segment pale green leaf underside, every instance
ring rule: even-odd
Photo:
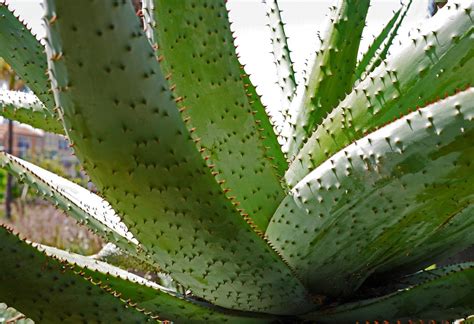
[[[76,153],[92,180],[151,258],[177,282],[191,290],[194,294],[222,307],[273,313],[293,313],[308,310],[314,306],[308,300],[306,290],[283,261],[251,227],[223,193],[210,168],[204,162],[180,114],[152,49],[129,2],[68,2],[51,0],[47,2],[48,57],[56,100],[64,114],[64,121]]]
[[[62,124],[56,115],[46,108],[36,96],[31,93],[20,92],[18,91],[0,90],[0,116],[23,123],[27,124],[33,127],[46,131],[59,134],[64,134],[64,130]]]
[[[303,282],[310,287],[313,292],[330,296],[349,295],[360,286],[367,277],[374,273],[386,273],[392,276],[395,269],[432,262],[445,253],[447,249],[459,251],[474,243],[472,212],[474,201],[474,145],[474,87],[464,92],[412,113],[348,146],[313,171],[294,187],[289,195],[282,203],[271,221],[266,234],[270,240],[302,278]]]

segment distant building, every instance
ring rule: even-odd
[[[73,150],[69,147],[69,143],[66,137],[59,135],[45,132],[43,135],[43,141],[44,145],[43,150],[43,157],[55,160],[61,163],[65,168],[70,175],[76,174],[75,173],[74,167],[79,163],[77,159],[73,154]]]
[[[43,131],[35,130],[31,128],[15,124],[13,130],[13,143],[12,154],[21,158],[32,158],[42,154],[43,150],[44,143],[43,138]],[[0,145],[6,150],[8,143],[8,123],[0,124]]]
[[[79,163],[72,150],[69,146],[68,140],[63,136],[46,132],[21,124],[15,122],[13,129],[13,147],[12,154],[23,159],[33,161],[45,159],[55,160],[63,166],[65,172],[72,176],[77,176],[77,172],[76,167]],[[6,150],[8,143],[8,123],[0,123],[0,149]]]

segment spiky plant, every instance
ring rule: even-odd
[[[3,114],[47,131],[65,134],[100,194],[96,195],[30,163],[2,153],[3,166],[66,212],[121,249],[121,255],[169,275],[181,289],[165,288],[105,262],[21,240],[7,228],[1,228],[0,299],[38,322],[143,322],[163,319],[179,322],[291,322],[348,323],[359,321],[449,320],[465,316],[474,310],[474,263],[467,263],[429,270],[423,269],[474,244],[474,90],[471,86],[474,77],[473,0],[452,1],[403,40],[405,48],[396,54],[387,55],[410,3],[400,8],[358,63],[357,55],[370,0],[341,0],[333,10],[326,36],[306,72],[304,83],[297,85],[277,1],[267,0],[269,21],[283,106],[271,119],[236,56],[225,0],[144,0],[142,10],[136,13],[130,0],[97,0],[65,1],[45,0],[46,49],[4,5],[0,9],[0,54],[16,71],[35,94],[2,91]]]

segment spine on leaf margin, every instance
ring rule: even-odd
[[[352,88],[354,72],[357,62],[357,56],[362,33],[365,26],[365,22],[368,11],[370,0],[339,0],[337,8],[333,6],[328,30],[320,48],[313,62],[312,67],[305,84],[298,89],[297,95],[292,102],[290,111],[291,121],[287,126],[288,141],[284,149],[290,160],[294,158],[308,138],[316,128],[331,111],[346,95]]]
[[[244,82],[241,78],[241,66],[236,54],[227,11],[224,0],[209,2],[175,2],[155,0],[152,8],[144,8],[144,12],[153,16],[155,24],[153,39],[157,42],[155,46],[160,65],[167,77],[183,119],[193,139],[220,186],[241,214],[257,232],[263,232],[277,205],[284,195],[277,169],[275,169],[272,161],[278,158],[270,155],[260,137],[257,124],[245,90]]]
[[[183,103],[197,95],[212,101],[215,97],[204,91],[173,98],[155,55],[129,2],[70,2],[47,0],[48,61],[56,100],[63,112],[67,132],[73,143],[75,151],[93,181],[149,255],[177,282],[190,289],[193,294],[223,307],[270,313],[300,313],[313,307],[305,289],[282,260],[240,215],[215,180],[216,167],[205,163],[196,148],[196,130],[188,129],[179,111]],[[237,147],[225,146],[233,152],[215,150],[224,142],[232,139],[234,133],[220,132],[221,138],[214,140],[216,146],[209,157],[215,159],[215,154],[232,155],[228,165],[239,175],[241,167],[247,172],[269,172],[268,163],[249,165],[242,160],[240,149],[253,143],[240,143]],[[234,86],[238,79],[242,96],[237,102],[244,105],[238,115],[247,114],[253,119],[239,74],[239,65],[235,75],[223,75],[226,80],[214,79],[222,74],[217,64],[214,69],[218,70],[206,84],[214,83],[207,91],[218,89],[226,82]],[[183,29],[180,37],[172,37],[167,40],[181,48],[195,34],[187,35],[185,27],[187,22],[203,25],[209,22],[197,15],[185,20],[166,19],[169,29]],[[165,15],[174,14],[175,6],[191,6],[191,2],[166,2],[162,6],[170,6],[171,13],[160,11]],[[198,85],[197,66],[186,64],[186,68],[197,69],[190,90]],[[249,134],[255,131],[255,125],[240,124]],[[262,180],[254,176],[251,185],[258,189]],[[236,124],[232,114],[226,114],[225,122]],[[217,52],[214,57],[206,57],[210,64],[220,59]],[[187,54],[199,57],[201,53],[195,50]],[[210,133],[214,133],[216,125],[208,124]],[[215,34],[207,25],[206,33]],[[248,198],[256,199],[250,190]],[[225,114],[225,109],[212,113]],[[214,2],[201,5],[218,6]]]
[[[400,52],[393,54],[360,83],[353,90],[323,121],[310,137],[292,162],[285,176],[287,183],[291,187],[297,184],[302,178],[337,152],[366,134],[412,111],[469,87],[474,83],[474,58],[472,44],[474,29],[472,22],[472,13],[474,9],[474,3],[453,1],[448,3],[436,16],[426,21],[404,45]]]
[[[285,25],[282,20],[281,13],[277,0],[264,0],[267,10],[268,26],[270,30],[271,40],[273,50],[272,52],[277,74],[277,83],[281,90],[281,110],[276,113],[280,114],[276,116],[275,121],[288,122],[289,120],[289,110],[290,104],[295,94],[296,88],[295,72],[294,71],[293,64],[284,25]],[[281,129],[284,129],[284,125],[277,124],[275,129],[280,130],[278,136],[285,136],[281,133]]]

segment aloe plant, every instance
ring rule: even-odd
[[[164,274],[174,281],[167,288],[122,269],[123,264],[111,265],[99,257],[82,256],[24,240],[7,227],[0,227],[0,300],[38,322],[144,322],[151,321],[256,323],[287,322],[350,323],[361,321],[453,320],[474,312],[474,264],[470,262],[432,269],[427,267],[474,245],[474,168],[474,66],[474,1],[452,1],[403,40],[402,51],[389,53],[411,0],[398,10],[359,62],[357,58],[370,0],[341,0],[331,10],[330,23],[320,49],[309,63],[303,83],[297,84],[277,0],[266,1],[282,105],[272,120],[236,55],[225,0],[197,1],[144,0],[138,14],[129,0],[81,1],[45,0],[47,38],[41,43],[4,4],[0,9],[0,54],[31,89],[32,93],[0,92],[4,116],[66,136],[98,191],[98,195],[17,157],[0,153],[3,167],[75,219],[117,247],[121,258]]]

